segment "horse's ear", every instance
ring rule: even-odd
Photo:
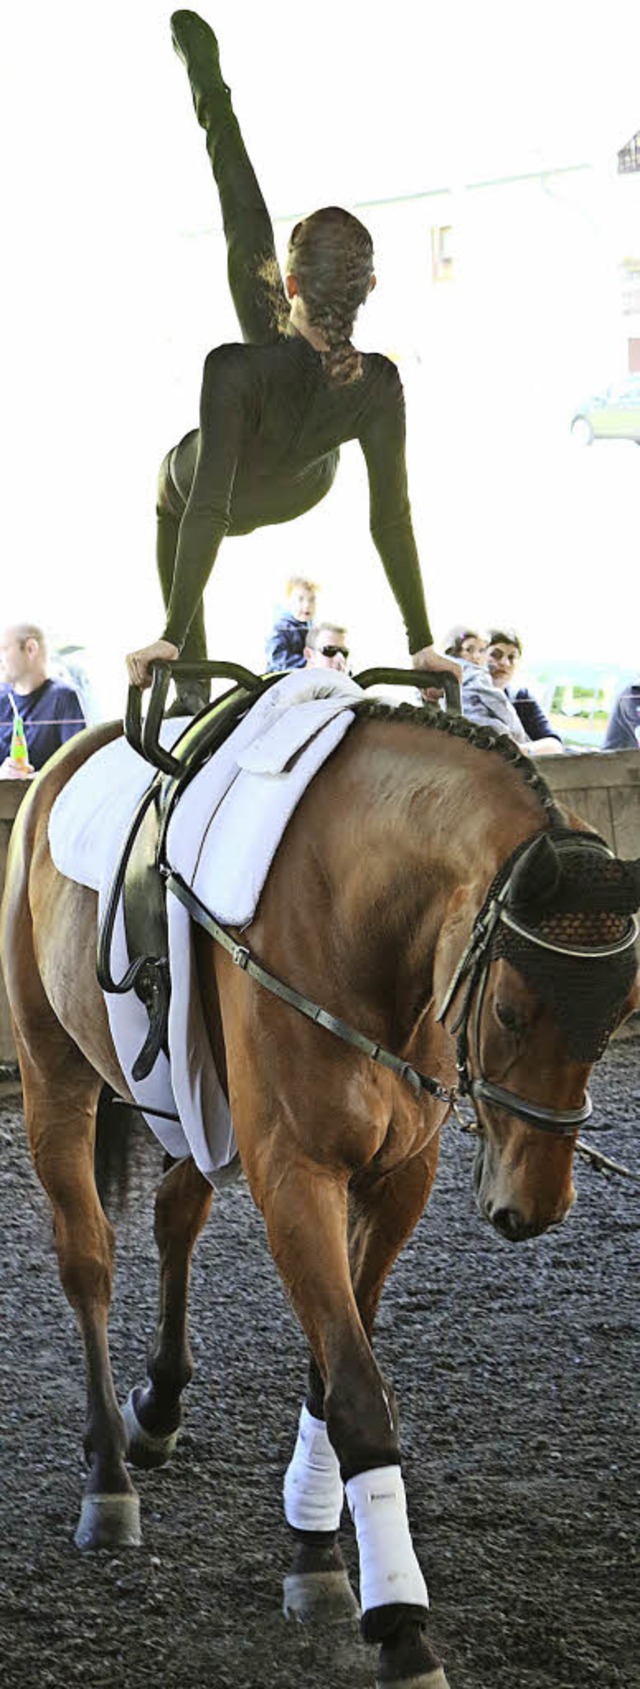
[[[562,871],[558,855],[552,840],[543,835],[524,855],[515,867],[506,901],[508,906],[513,907],[531,904],[548,905],[556,892]]]

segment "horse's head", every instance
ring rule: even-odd
[[[596,836],[558,828],[520,846],[499,870],[473,923],[466,912],[467,944],[460,955],[460,931],[465,923],[464,899],[458,898],[451,922],[445,924],[436,975],[443,997],[440,1015],[456,1038],[460,1089],[473,1099],[480,1129],[474,1179],[479,1209],[509,1241],[520,1241],[562,1221],[573,1203],[572,1164],[576,1132],[590,1110],[586,1088],[592,1064],[602,1055],[612,1031],[640,1001],[633,912],[640,906],[640,863],[618,861]]]

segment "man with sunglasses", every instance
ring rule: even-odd
[[[346,631],[342,626],[322,622],[309,630],[304,651],[306,666],[317,668],[328,668],[342,672],[348,672],[349,649],[347,640]]]

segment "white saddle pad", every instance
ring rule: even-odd
[[[216,918],[229,925],[243,928],[253,919],[271,863],[288,822],[311,779],[340,742],[353,720],[353,703],[364,694],[348,677],[327,671],[288,672],[254,706],[226,742],[187,787],[168,826],[167,859]],[[157,1137],[173,1157],[192,1155],[201,1172],[209,1179],[232,1159],[235,1146],[227,1102],[215,1070],[197,988],[190,917],[175,897],[168,896],[169,957],[172,983],[168,1036],[170,1060],[161,1052],[148,1079],[135,1082],[130,1071],[146,1036],[147,1014],[133,990],[123,995],[105,994],[112,1036],[130,1091]],[[49,840],[54,863],[62,874],[97,891],[101,916],[134,809],[154,775],[149,765],[121,738],[95,753],[71,779],[51,810]],[[115,979],[123,977],[129,962],[122,909],[118,909],[110,968]],[[171,746],[187,723],[174,720],[163,724],[162,742]]]

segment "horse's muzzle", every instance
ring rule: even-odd
[[[479,1212],[507,1242],[514,1243],[525,1241],[557,1227],[564,1222],[575,1200],[575,1191],[571,1188],[568,1197],[559,1197],[548,1209],[537,1206],[535,1212],[525,1213],[519,1205],[515,1188],[510,1202],[503,1181],[499,1179],[497,1191],[492,1176],[486,1145],[481,1139],[478,1144],[472,1172],[474,1192]]]
[[[508,1207],[497,1208],[492,1214],[489,1207],[486,1216],[500,1235],[510,1242],[517,1243],[533,1237],[548,1228],[532,1223],[527,1223],[517,1209]]]

